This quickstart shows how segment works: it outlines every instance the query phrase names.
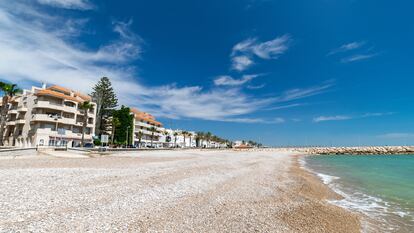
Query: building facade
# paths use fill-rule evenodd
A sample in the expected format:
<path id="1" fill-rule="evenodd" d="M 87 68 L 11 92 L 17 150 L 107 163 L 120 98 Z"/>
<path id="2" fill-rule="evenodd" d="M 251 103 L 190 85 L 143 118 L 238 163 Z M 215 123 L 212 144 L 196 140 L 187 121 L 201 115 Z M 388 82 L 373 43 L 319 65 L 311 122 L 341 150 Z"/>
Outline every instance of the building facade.
<path id="1" fill-rule="evenodd" d="M 184 136 L 183 134 L 184 130 L 178 130 L 166 129 L 162 132 L 164 132 L 159 140 L 163 143 L 163 147 L 171 148 L 175 147 L 180 148 L 193 148 L 197 146 L 196 137 L 196 133 L 191 131 L 186 131 L 189 133 L 188 134 Z"/>
<path id="2" fill-rule="evenodd" d="M 22 94 L 13 98 L 11 102 L 8 114 L 4 136 L 6 146 L 28 147 L 41 146 L 62 146 L 75 147 L 80 145 L 82 136 L 82 131 L 84 116 L 83 110 L 79 109 L 79 105 L 85 101 L 91 101 L 91 97 L 59 86 L 53 86 L 47 87 L 44 85 L 41 87 L 33 87 L 29 90 L 24 90 Z M 93 109 L 87 112 L 88 122 L 85 135 L 85 142 L 92 142 L 92 138 L 94 134 L 96 113 L 96 104 L 92 103 Z"/>
<path id="3" fill-rule="evenodd" d="M 152 143 L 152 147 L 163 147 L 163 142 L 160 140 L 163 134 L 165 129 L 163 127 L 162 123 L 156 121 L 155 117 L 148 113 L 137 110 L 139 109 L 131 108 L 131 114 L 133 114 L 133 138 L 134 146 L 139 147 L 150 147 Z M 152 131 L 153 128 L 156 131 Z"/>

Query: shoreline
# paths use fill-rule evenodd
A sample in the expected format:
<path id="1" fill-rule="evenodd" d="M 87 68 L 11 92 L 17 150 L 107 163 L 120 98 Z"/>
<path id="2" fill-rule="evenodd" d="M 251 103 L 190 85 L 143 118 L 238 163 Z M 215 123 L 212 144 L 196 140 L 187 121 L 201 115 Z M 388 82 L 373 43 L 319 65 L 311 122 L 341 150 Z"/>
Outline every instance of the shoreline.
<path id="1" fill-rule="evenodd" d="M 360 214 L 328 202 L 328 200 L 341 200 L 343 197 L 330 188 L 328 185 L 324 184 L 322 180 L 314 174 L 302 167 L 299 161 L 301 157 L 306 156 L 307 155 L 294 155 L 292 161 L 290 173 L 295 181 L 296 185 L 292 190 L 292 194 L 302 198 L 303 202 L 306 207 L 297 209 L 294 214 L 290 215 L 286 220 L 286 222 L 295 222 L 297 226 L 301 226 L 300 230 L 307 232 L 314 232 L 316 227 L 325 232 L 362 232 L 362 220 L 363 216 Z"/>
<path id="2" fill-rule="evenodd" d="M 50 229 L 57 231 L 80 231 L 87 229 L 121 231 L 162 231 L 167 229 L 171 232 L 182 232 L 191 229 L 198 232 L 348 232 L 361 232 L 361 216 L 328 202 L 328 199 L 341 197 L 320 181 L 318 177 L 302 168 L 299 160 L 301 156 L 288 151 L 273 150 L 269 151 L 149 151 L 141 154 L 125 153 L 97 158 L 85 156 L 84 158 L 63 156 L 63 152 L 54 152 L 56 157 L 49 156 L 11 158 L 0 163 L 0 174 L 8 179 L 1 179 L 5 188 L 2 202 L 7 204 L 0 213 L 2 217 L 0 224 L 11 231 L 31 228 Z M 53 192 L 44 193 L 44 189 L 53 189 Z M 34 209 L 29 217 L 26 212 Z M 68 210 L 73 218 L 67 218 Z M 76 223 L 77 229 L 69 228 Z"/>

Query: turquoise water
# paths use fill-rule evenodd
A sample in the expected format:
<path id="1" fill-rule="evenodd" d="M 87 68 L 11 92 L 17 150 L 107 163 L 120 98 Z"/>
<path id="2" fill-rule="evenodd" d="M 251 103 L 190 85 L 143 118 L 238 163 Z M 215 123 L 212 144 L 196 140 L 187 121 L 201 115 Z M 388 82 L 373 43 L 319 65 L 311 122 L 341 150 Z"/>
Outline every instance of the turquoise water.
<path id="1" fill-rule="evenodd" d="M 325 183 L 329 184 L 334 190 L 343 195 L 345 199 L 331 202 L 352 210 L 361 212 L 375 220 L 382 231 L 387 232 L 414 232 L 414 155 L 392 155 L 388 156 L 380 155 L 355 156 L 349 155 L 336 155 L 328 156 L 310 156 L 305 159 L 306 166 L 319 175 Z"/>

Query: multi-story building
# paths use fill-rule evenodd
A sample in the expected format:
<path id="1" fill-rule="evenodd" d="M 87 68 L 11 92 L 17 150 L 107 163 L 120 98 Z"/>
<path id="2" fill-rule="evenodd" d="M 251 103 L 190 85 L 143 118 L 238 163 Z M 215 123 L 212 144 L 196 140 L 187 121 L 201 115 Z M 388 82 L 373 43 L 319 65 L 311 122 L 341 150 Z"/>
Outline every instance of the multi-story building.
<path id="1" fill-rule="evenodd" d="M 159 140 L 163 134 L 164 130 L 162 123 L 156 121 L 155 117 L 148 113 L 137 110 L 139 109 L 132 108 L 131 111 L 134 117 L 133 120 L 133 137 L 134 145 L 138 147 L 146 147 L 151 145 L 151 136 L 152 138 L 152 143 L 153 147 L 162 147 L 163 143 Z M 156 131 L 150 131 L 153 127 Z M 141 131 L 141 139 L 139 135 Z"/>
<path id="2" fill-rule="evenodd" d="M 189 130 L 185 136 L 183 134 L 184 130 L 178 130 L 166 129 L 160 139 L 160 140 L 163 144 L 164 147 L 171 147 L 190 148 L 195 147 L 197 146 L 196 139 L 196 133 Z"/>
<path id="3" fill-rule="evenodd" d="M 78 109 L 81 102 L 87 101 L 91 101 L 91 97 L 59 86 L 53 86 L 47 87 L 44 84 L 41 88 L 37 87 L 33 87 L 29 90 L 24 90 L 22 94 L 13 98 L 11 102 L 6 125 L 6 129 L 4 133 L 5 145 L 22 147 L 41 146 L 65 146 L 72 147 L 79 146 L 81 141 L 84 115 L 83 110 Z M 95 126 L 96 104 L 92 103 L 93 109 L 88 112 L 88 122 L 85 135 L 85 142 L 92 142 Z"/>

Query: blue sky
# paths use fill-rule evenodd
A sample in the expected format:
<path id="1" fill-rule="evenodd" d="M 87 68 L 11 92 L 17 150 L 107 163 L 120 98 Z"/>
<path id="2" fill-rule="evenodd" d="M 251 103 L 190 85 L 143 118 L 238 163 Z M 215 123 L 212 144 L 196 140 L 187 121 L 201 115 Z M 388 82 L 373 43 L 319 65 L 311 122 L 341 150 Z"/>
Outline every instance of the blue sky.
<path id="1" fill-rule="evenodd" d="M 143 1 L 43 0 L 0 1 L 0 78 L 26 88 L 44 82 L 61 85 L 88 92 L 100 77 L 107 76 L 112 79 L 121 102 L 155 114 L 167 127 L 209 131 L 231 139 L 253 139 L 269 145 L 321 145 L 410 144 L 414 140 L 413 103 L 413 66 L 414 16 L 410 10 L 414 5 L 411 1 L 359 0 L 330 1 L 326 0 L 304 1 L 250 0 L 203 1 L 189 0 L 175 1 L 161 0 Z"/>

